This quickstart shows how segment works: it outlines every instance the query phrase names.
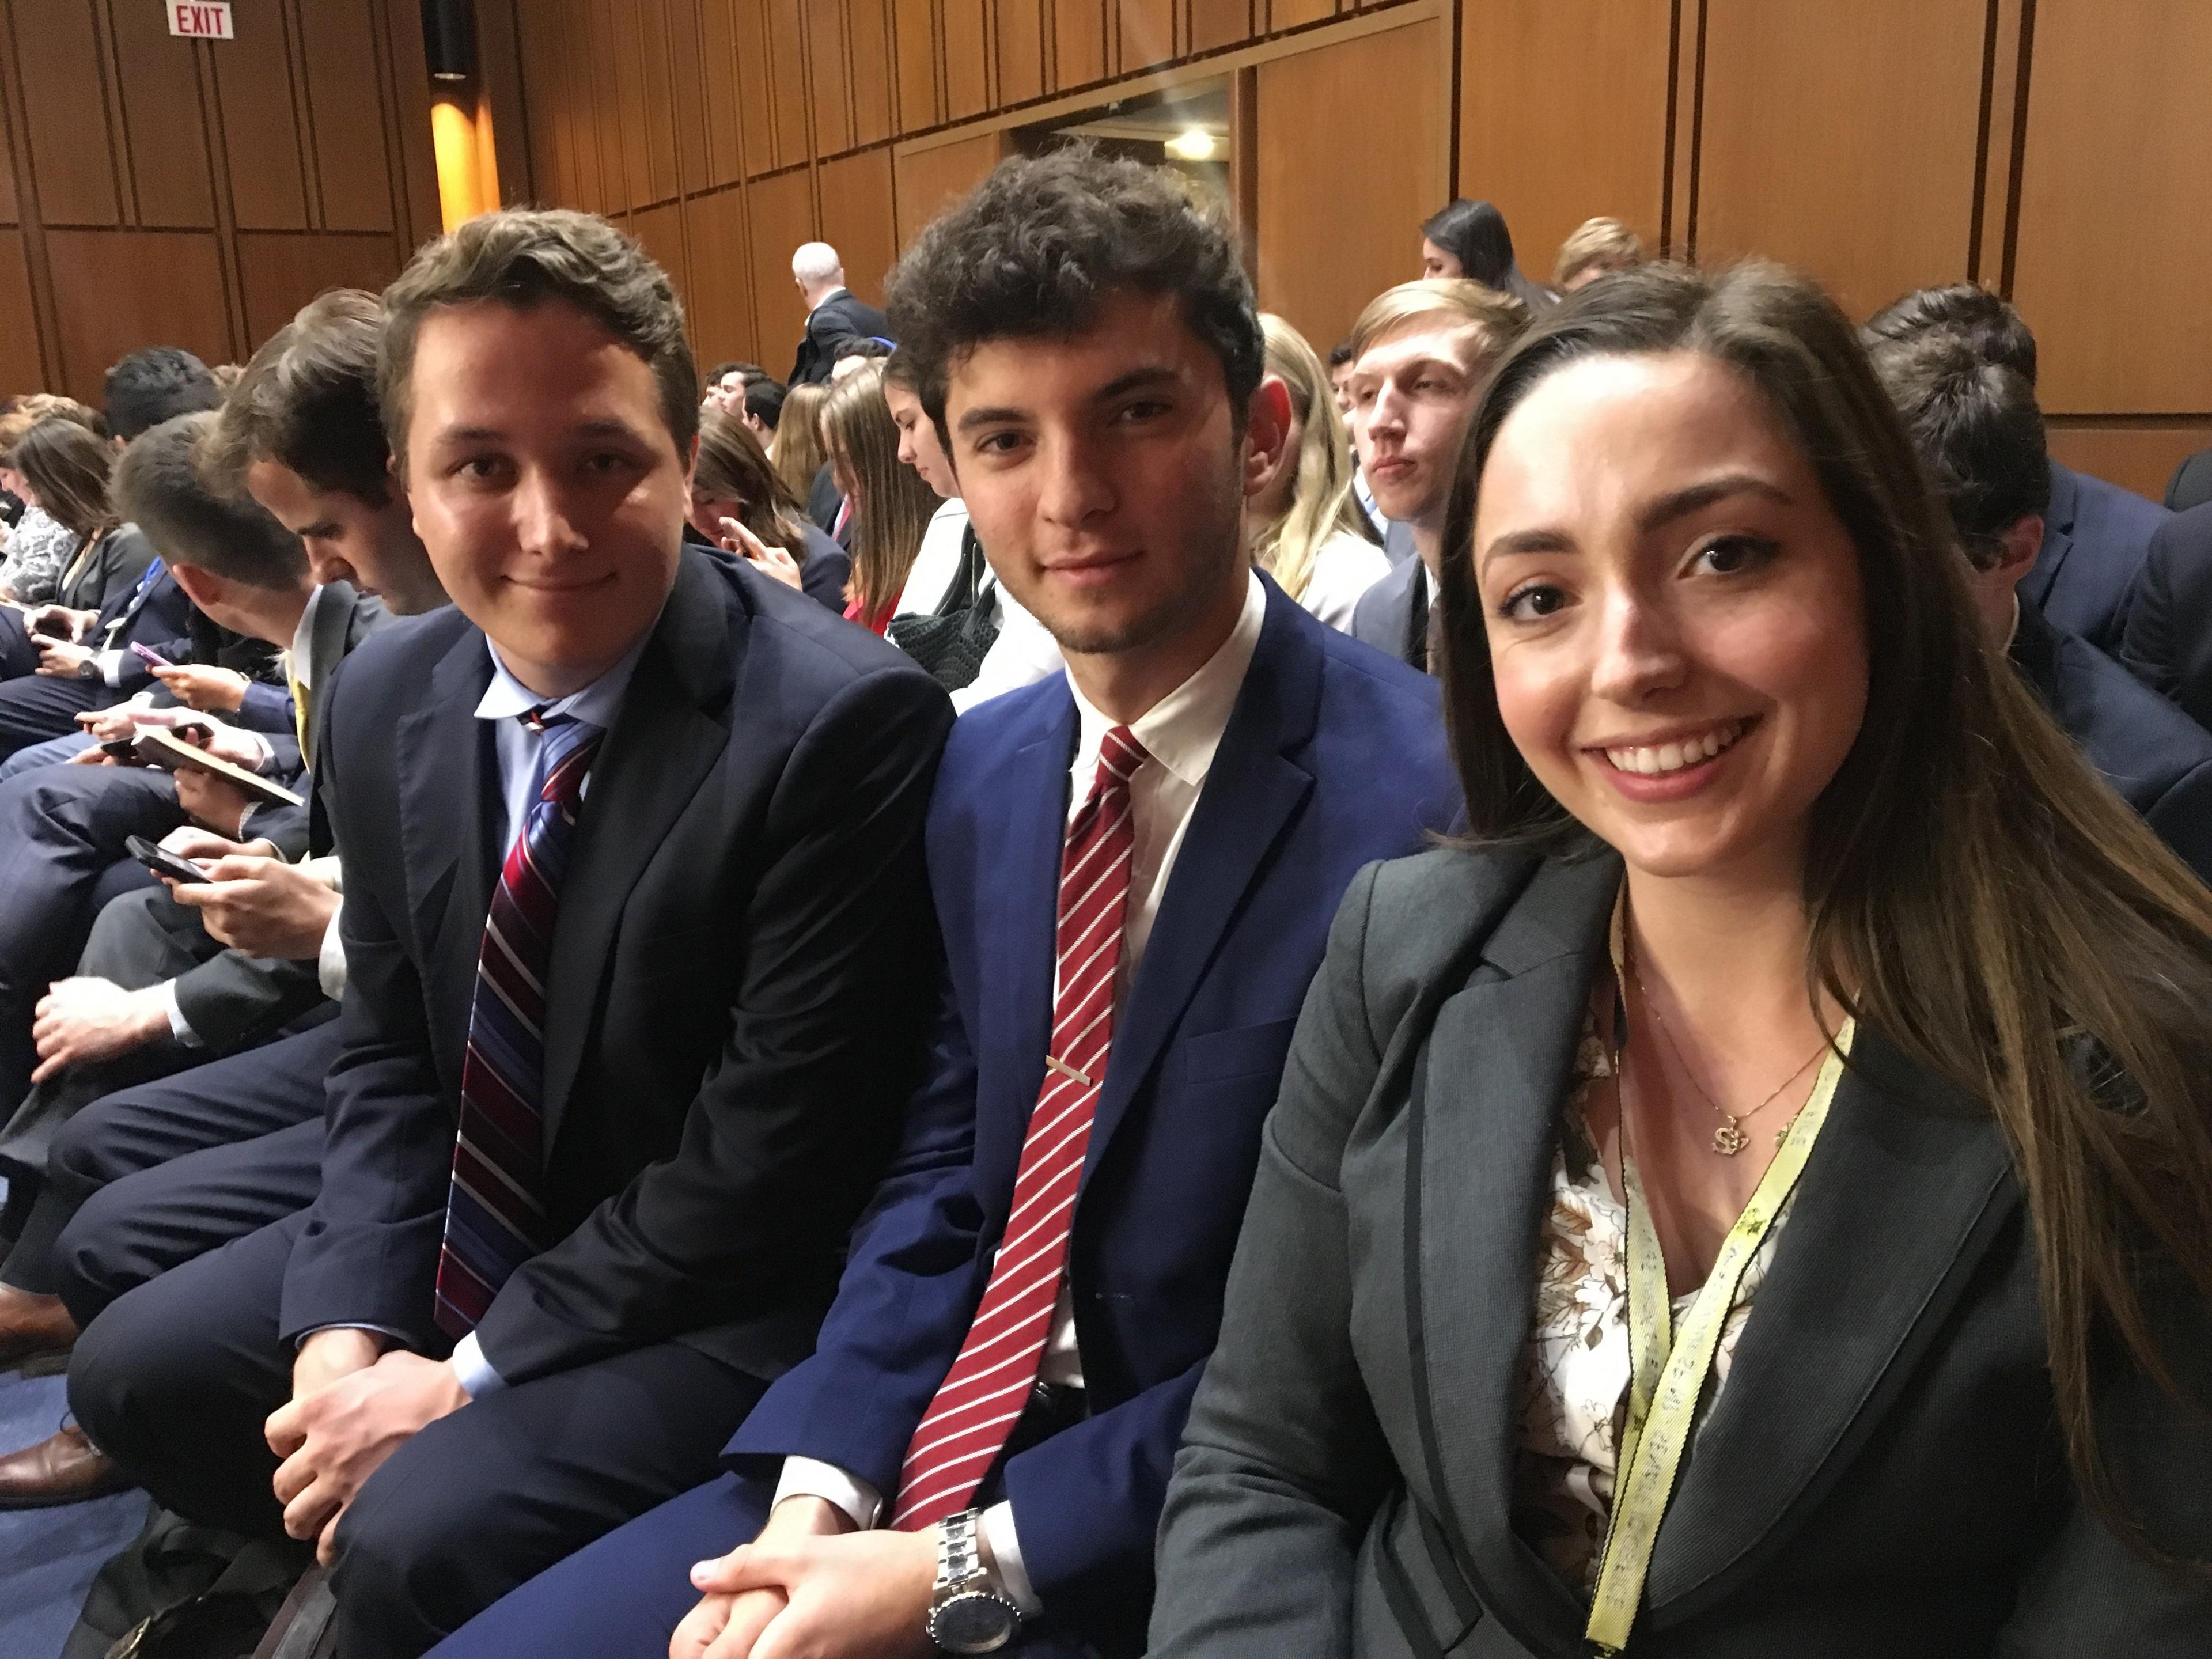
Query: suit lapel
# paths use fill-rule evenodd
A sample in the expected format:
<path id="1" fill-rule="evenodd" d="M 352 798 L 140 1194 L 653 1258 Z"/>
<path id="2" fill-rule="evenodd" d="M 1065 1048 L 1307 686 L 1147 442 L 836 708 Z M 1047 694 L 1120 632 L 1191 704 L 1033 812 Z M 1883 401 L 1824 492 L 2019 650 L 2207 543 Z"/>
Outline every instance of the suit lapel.
<path id="1" fill-rule="evenodd" d="M 473 712 L 491 678 L 491 663 L 482 633 L 465 629 L 431 673 L 428 698 L 397 722 L 397 761 L 401 859 L 416 937 L 431 940 L 425 963 L 427 1001 L 433 1010 L 459 1011 L 459 1030 L 465 1034 L 495 857 L 487 802 L 498 783 L 480 722 Z"/>
<path id="2" fill-rule="evenodd" d="M 1270 581 L 1266 620 L 1170 878 L 1146 949 L 1114 1033 L 1108 1068 L 1087 1151 L 1083 1178 L 1086 1182 L 1135 1094 L 1152 1071 L 1279 838 L 1313 787 L 1313 777 L 1297 760 L 1312 736 L 1318 714 L 1322 665 L 1319 650 L 1301 631 L 1304 615 Z"/>
<path id="3" fill-rule="evenodd" d="M 640 876 L 728 744 L 731 697 L 742 668 L 742 630 L 732 639 L 732 620 L 750 617 L 707 559 L 687 550 L 681 558 L 677 581 L 594 763 L 559 901 L 546 991 L 544 1110 L 546 1146 L 553 1145 L 576 1076 L 624 907 Z"/>
<path id="4" fill-rule="evenodd" d="M 1416 1413 L 1443 1527 L 1492 1612 L 1505 1629 L 1535 1652 L 1574 1651 L 1583 1615 L 1565 1585 L 1513 1532 L 1512 1510 L 1524 1359 L 1559 1111 L 1566 1096 L 1593 976 L 1604 958 L 1603 927 L 1621 876 L 1617 859 L 1544 864 L 1483 949 L 1484 960 L 1504 976 L 1479 978 L 1443 1003 L 1411 1080 L 1407 1154 L 1416 1182 L 1408 1188 L 1406 1246 Z"/>
<path id="5" fill-rule="evenodd" d="M 1657 1541 L 1647 1589 L 1655 1618 L 1682 1617 L 1720 1595 L 1789 1537 L 1799 1516 L 1820 1496 L 1932 1338 L 2018 1198 L 2008 1150 L 1992 1118 L 1908 1061 L 1876 1033 L 1862 1033 L 1747 1323 L 1723 1393 L 1698 1435 Z"/>
<path id="6" fill-rule="evenodd" d="M 352 644 L 356 615 L 372 603 L 347 584 L 339 582 L 317 605 L 314 623 L 310 634 L 307 670 L 307 708 L 301 722 L 308 744 L 303 760 L 312 774 L 320 743 L 319 713 L 325 705 L 325 695 L 332 675 Z"/>

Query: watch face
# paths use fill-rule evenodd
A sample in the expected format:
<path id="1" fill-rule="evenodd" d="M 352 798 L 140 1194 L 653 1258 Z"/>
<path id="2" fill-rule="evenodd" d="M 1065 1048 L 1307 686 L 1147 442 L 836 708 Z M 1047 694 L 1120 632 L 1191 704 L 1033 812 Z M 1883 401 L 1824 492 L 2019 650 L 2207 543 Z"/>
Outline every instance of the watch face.
<path id="1" fill-rule="evenodd" d="M 933 1611 L 929 1622 L 929 1635 L 943 1650 L 959 1655 L 985 1654 L 997 1650 L 1011 1638 L 1018 1622 L 1015 1608 L 997 1596 L 978 1590 L 952 1596 Z"/>

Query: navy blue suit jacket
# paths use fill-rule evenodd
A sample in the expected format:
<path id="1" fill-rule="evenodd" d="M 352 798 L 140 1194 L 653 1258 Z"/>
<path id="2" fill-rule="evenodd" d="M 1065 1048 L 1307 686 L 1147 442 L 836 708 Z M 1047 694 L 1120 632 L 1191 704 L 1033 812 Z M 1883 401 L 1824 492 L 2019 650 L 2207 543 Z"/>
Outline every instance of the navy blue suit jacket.
<path id="1" fill-rule="evenodd" d="M 2212 734 L 2133 676 L 2118 661 L 2077 637 L 2055 628 L 2024 599 L 2010 653 L 2013 661 L 2087 759 L 2166 843 L 2209 882 L 2212 882 Z"/>
<path id="2" fill-rule="evenodd" d="M 1054 1623 L 1108 1652 L 1139 1650 L 1151 1595 L 1152 1537 L 1193 1389 L 1216 1339 L 1227 1272 L 1293 1026 L 1343 891 L 1363 865 L 1414 851 L 1461 810 L 1432 682 L 1316 622 L 1270 584 L 1266 623 L 1119 1019 L 1083 1175 L 1068 1267 L 1091 1416 L 1005 1464 L 1000 1489 L 1012 1500 L 1025 1567 Z M 769 1483 L 787 1454 L 835 1463 L 891 1497 L 908 1442 L 965 1339 L 1006 1221 L 1027 1123 L 1044 1076 L 1052 1006 L 1057 890 L 1078 716 L 1066 678 L 1058 676 L 979 706 L 956 724 L 932 805 L 927 842 L 949 969 L 931 1076 L 909 1109 L 903 1158 L 863 1222 L 816 1354 L 773 1386 L 728 1448 L 732 1469 Z"/>
<path id="3" fill-rule="evenodd" d="M 2128 592 L 2143 562 L 2153 533 L 2172 515 L 2158 505 L 2123 488 L 2051 462 L 2051 494 L 2045 516 L 2045 538 L 2035 563 L 2018 587 L 2021 596 L 2035 605 L 2053 626 L 2107 652 L 2116 650 L 2124 625 Z"/>
<path id="4" fill-rule="evenodd" d="M 2154 534 L 2147 557 L 2128 599 L 2124 635 L 2118 653 L 2125 667 L 2200 723 L 2212 727 L 2212 502 L 2176 514 Z"/>

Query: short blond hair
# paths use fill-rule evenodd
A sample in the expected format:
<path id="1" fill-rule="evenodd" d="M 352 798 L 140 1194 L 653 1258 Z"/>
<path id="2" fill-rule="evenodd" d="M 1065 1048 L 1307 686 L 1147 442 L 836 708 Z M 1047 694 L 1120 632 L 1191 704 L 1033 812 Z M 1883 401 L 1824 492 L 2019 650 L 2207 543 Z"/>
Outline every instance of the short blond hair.
<path id="1" fill-rule="evenodd" d="M 1584 221 L 1561 244 L 1554 272 L 1554 285 L 1564 289 L 1574 278 L 1595 266 L 1607 270 L 1631 269 L 1645 262 L 1645 252 L 1639 238 L 1622 221 L 1608 216 L 1595 216 Z"/>
<path id="2" fill-rule="evenodd" d="M 1425 278 L 1401 283 L 1376 296 L 1360 313 L 1347 340 L 1354 363 L 1377 343 L 1418 321 L 1435 317 L 1442 325 L 1462 325 L 1479 328 L 1484 337 L 1484 356 L 1495 359 L 1529 325 L 1530 311 L 1521 300 L 1474 281 L 1459 278 Z"/>

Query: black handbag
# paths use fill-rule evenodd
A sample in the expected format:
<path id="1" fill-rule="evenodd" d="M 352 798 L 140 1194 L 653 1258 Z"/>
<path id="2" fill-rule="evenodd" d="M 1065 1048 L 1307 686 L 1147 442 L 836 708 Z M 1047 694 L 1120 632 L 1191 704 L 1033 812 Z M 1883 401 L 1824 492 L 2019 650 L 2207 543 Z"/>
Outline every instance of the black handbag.
<path id="1" fill-rule="evenodd" d="M 1000 629 L 994 580 L 971 525 L 964 531 L 960 565 L 934 613 L 926 616 L 911 614 L 892 618 L 888 636 L 948 690 L 960 690 L 974 682 Z"/>

